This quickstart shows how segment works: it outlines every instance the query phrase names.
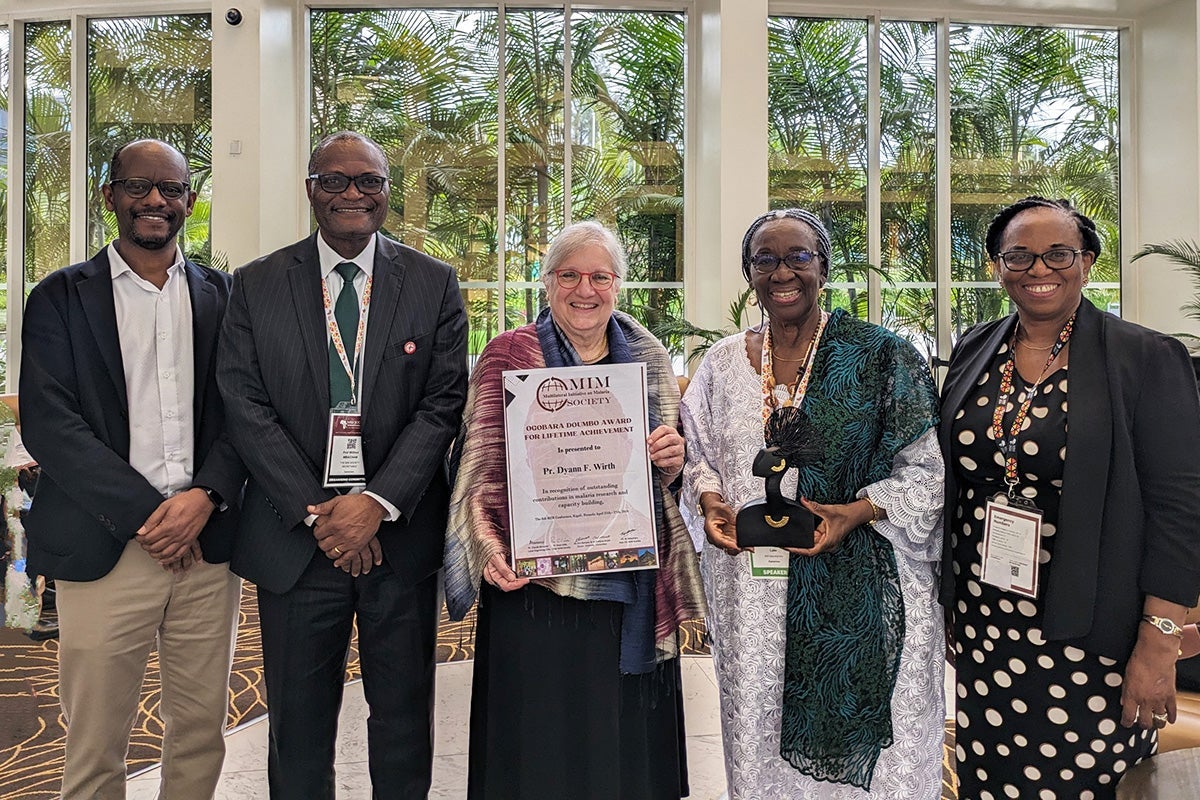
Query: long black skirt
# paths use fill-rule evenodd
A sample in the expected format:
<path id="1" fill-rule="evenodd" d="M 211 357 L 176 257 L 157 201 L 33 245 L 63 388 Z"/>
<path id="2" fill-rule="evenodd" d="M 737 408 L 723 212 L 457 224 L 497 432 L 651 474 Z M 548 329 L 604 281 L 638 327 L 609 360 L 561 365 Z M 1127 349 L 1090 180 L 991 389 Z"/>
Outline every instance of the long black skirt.
<path id="1" fill-rule="evenodd" d="M 471 710 L 468 796 L 469 800 L 674 800 L 688 795 L 680 667 L 678 658 L 662 663 L 647 675 L 621 675 L 618 668 L 622 604 L 565 598 L 533 585 L 507 594 L 484 584 L 479 606 Z"/>

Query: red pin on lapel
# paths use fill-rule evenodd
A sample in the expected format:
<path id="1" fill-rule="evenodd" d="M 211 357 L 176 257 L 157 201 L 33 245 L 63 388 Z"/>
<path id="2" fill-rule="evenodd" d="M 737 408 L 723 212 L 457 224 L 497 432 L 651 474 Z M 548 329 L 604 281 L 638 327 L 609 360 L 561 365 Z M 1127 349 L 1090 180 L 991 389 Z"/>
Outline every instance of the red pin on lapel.
<path id="1" fill-rule="evenodd" d="M 410 340 L 405 343 L 403 348 L 405 353 L 410 355 L 414 353 L 417 348 L 415 342 Z"/>

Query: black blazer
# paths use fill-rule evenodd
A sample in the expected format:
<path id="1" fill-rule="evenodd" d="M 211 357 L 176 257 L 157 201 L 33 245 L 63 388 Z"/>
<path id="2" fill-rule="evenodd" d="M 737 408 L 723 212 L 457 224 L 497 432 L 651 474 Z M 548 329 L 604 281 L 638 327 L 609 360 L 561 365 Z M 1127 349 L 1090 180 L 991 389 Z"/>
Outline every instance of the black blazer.
<path id="1" fill-rule="evenodd" d="M 1067 447 L 1053 568 L 1043 587 L 1045 639 L 1071 641 L 1087 651 L 1125 661 L 1135 642 L 1145 594 L 1188 606 L 1194 605 L 1200 592 L 1200 400 L 1186 349 L 1175 339 L 1099 311 L 1085 299 L 1078 310 L 1070 347 Z M 972 328 L 955 346 L 943 389 L 940 441 L 947 467 L 941 600 L 948 607 L 953 601 L 954 577 L 951 565 L 951 530 L 958 497 L 950 435 L 955 416 L 1005 340 L 1011 336 L 1016 319 L 1012 316 Z"/>
<path id="2" fill-rule="evenodd" d="M 125 545 L 165 497 L 129 464 L 129 413 L 139 413 L 136 396 L 129 406 L 119 338 L 107 247 L 90 260 L 54 272 L 38 283 L 28 298 L 23 323 L 20 398 L 23 442 L 42 470 L 25 524 L 29 540 L 29 572 L 69 580 L 95 580 L 107 574 L 118 560 Z M 199 538 L 206 562 L 228 562 L 245 471 L 223 432 L 224 415 L 214 375 L 216 343 L 232 280 L 227 274 L 186 261 L 185 268 L 193 315 L 194 387 L 194 484 L 216 490 L 230 508 L 213 514 Z"/>
<path id="3" fill-rule="evenodd" d="M 321 293 L 319 258 L 314 235 L 250 263 L 237 271 L 218 354 L 218 381 L 226 403 L 231 438 L 251 473 L 231 563 L 233 571 L 274 593 L 291 589 L 318 547 L 310 528 L 304 524 L 307 506 L 335 496 L 322 482 L 329 416 L 329 350 Z M 459 425 L 466 394 L 466 317 L 459 287 L 452 267 L 378 234 L 364 356 L 362 399 L 364 457 L 368 489 L 389 500 L 401 511 L 401 520 L 382 524 L 377 535 L 389 564 L 403 580 L 415 582 L 437 570 L 441 563 L 449 493 L 444 457 Z"/>

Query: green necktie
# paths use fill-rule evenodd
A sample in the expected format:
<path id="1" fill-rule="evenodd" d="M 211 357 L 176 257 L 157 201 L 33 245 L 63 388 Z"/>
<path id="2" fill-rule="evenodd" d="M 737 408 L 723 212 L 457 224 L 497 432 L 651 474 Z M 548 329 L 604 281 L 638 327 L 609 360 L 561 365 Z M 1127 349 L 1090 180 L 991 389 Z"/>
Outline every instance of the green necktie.
<path id="1" fill-rule="evenodd" d="M 334 315 L 345 349 L 347 358 L 353 369 L 355 362 L 355 343 L 359 321 L 359 300 L 353 284 L 360 268 L 352 262 L 344 262 L 334 267 L 344 282 L 337 297 L 334 308 Z M 331 338 L 329 348 L 330 390 L 330 406 L 335 407 L 342 402 L 350 402 L 352 398 L 351 380 L 348 376 Z"/>

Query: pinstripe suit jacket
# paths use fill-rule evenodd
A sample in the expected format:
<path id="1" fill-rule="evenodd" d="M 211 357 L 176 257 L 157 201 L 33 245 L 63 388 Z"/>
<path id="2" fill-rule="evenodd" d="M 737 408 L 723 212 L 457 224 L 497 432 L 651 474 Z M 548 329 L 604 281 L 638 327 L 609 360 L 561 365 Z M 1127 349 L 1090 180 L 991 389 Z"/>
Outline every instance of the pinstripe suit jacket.
<path id="1" fill-rule="evenodd" d="M 237 271 L 218 349 L 217 378 L 226 406 L 229 434 L 250 472 L 231 562 L 232 571 L 270 591 L 280 594 L 292 588 L 318 546 L 310 528 L 304 524 L 306 506 L 329 499 L 335 492 L 322 487 L 329 409 L 328 344 L 323 306 L 316 234 L 248 264 Z M 414 582 L 434 572 L 441 564 L 448 498 L 444 457 L 458 427 L 466 393 L 466 317 L 456 276 L 449 266 L 379 234 L 377 240 L 371 305 L 364 347 L 362 384 L 363 444 L 368 489 L 391 501 L 402 513 L 399 521 L 382 523 L 378 537 L 389 565 L 404 580 Z"/>

